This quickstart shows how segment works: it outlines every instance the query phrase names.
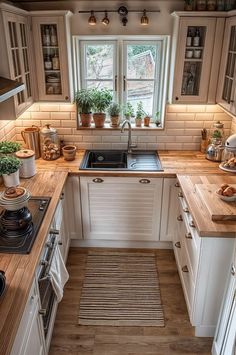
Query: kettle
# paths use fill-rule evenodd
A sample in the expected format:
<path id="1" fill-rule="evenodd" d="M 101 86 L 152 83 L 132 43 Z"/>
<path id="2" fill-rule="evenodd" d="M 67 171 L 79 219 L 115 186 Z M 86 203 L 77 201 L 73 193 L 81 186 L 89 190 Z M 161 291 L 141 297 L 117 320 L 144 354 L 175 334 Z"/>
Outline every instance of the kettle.
<path id="1" fill-rule="evenodd" d="M 222 154 L 224 147 L 218 139 L 212 139 L 212 143 L 208 145 L 207 149 L 206 150 L 206 157 L 207 159 L 212 161 L 219 162 L 221 161 Z"/>

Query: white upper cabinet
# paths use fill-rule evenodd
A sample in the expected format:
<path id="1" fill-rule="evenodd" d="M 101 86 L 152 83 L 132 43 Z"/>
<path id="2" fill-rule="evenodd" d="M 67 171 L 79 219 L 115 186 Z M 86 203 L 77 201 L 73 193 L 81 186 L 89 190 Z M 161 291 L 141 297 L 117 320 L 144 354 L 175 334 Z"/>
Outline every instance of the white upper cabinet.
<path id="1" fill-rule="evenodd" d="M 234 114 L 236 113 L 236 89 L 235 91 L 236 85 L 236 17 L 233 17 L 226 20 L 226 24 L 224 37 L 222 54 L 221 63 L 221 68 L 219 78 L 219 82 L 217 94 L 217 102 L 223 106 L 226 109 Z"/>
<path id="2" fill-rule="evenodd" d="M 70 27 L 69 20 L 71 13 L 67 11 L 59 11 L 55 12 L 51 11 L 39 12 L 31 12 L 33 29 L 35 56 L 37 71 L 38 95 L 38 100 L 55 101 L 70 101 L 72 97 L 70 86 L 72 82 L 71 77 L 71 57 L 70 34 Z"/>
<path id="3" fill-rule="evenodd" d="M 0 70 L 0 76 L 12 79 L 21 82 L 25 84 L 25 89 L 12 98 L 1 104 L 0 111 L 0 119 L 13 119 L 17 117 L 31 105 L 33 101 L 32 72 L 32 54 L 31 47 L 32 49 L 30 34 L 30 24 L 29 15 L 22 10 L 15 9 L 14 7 L 9 6 L 5 6 L 5 4 L 1 4 L 0 9 L 1 13 L 0 24 L 0 38 L 1 50 L 0 59 L 1 63 Z"/>
<path id="4" fill-rule="evenodd" d="M 175 19 L 175 28 L 173 37 L 171 75 L 170 94 L 170 99 L 172 96 L 172 103 L 194 103 L 216 103 L 216 91 L 219 66 L 223 33 L 225 18 L 203 17 L 198 13 L 196 17 L 192 15 L 188 16 L 184 13 L 174 13 Z"/>

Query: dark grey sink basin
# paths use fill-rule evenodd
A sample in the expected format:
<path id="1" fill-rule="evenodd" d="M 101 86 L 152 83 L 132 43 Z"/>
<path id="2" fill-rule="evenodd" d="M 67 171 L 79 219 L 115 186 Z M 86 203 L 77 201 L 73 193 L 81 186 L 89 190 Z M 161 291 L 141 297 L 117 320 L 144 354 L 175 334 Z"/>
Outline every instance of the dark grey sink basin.
<path id="1" fill-rule="evenodd" d="M 131 154 L 127 153 L 127 151 L 99 150 L 86 150 L 83 160 L 80 166 L 80 170 L 117 170 L 140 171 L 163 171 L 160 161 L 159 157 L 156 151 L 135 151 Z"/>

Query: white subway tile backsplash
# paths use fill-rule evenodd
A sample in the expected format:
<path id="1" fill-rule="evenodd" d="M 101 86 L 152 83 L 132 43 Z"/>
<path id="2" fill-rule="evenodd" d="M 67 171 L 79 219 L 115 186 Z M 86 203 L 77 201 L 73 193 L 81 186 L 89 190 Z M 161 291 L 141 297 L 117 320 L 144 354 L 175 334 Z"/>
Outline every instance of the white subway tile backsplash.
<path id="1" fill-rule="evenodd" d="M 184 143 L 193 142 L 193 137 L 191 136 L 176 136 L 176 142 L 181 143 L 181 142 Z"/>
<path id="2" fill-rule="evenodd" d="M 212 113 L 217 112 L 223 112 L 223 109 L 218 105 L 206 105 L 206 112 L 214 112 Z"/>
<path id="3" fill-rule="evenodd" d="M 116 143 L 121 141 L 120 136 L 103 136 L 102 138 L 102 142 L 105 143 Z"/>
<path id="4" fill-rule="evenodd" d="M 71 119 L 71 115 L 70 112 L 51 112 L 51 119 L 54 120 L 54 119 L 57 120 L 69 120 Z"/>
<path id="5" fill-rule="evenodd" d="M 65 127 L 66 128 L 70 127 L 72 128 L 76 128 L 76 122 L 71 120 L 62 120 L 61 123 L 61 127 Z"/>
<path id="6" fill-rule="evenodd" d="M 182 150 L 182 143 L 166 143 L 165 146 L 166 149 L 169 150 Z"/>
<path id="7" fill-rule="evenodd" d="M 183 149 L 186 150 L 199 150 L 200 148 L 200 143 L 183 143 Z"/>
<path id="8" fill-rule="evenodd" d="M 86 150 L 87 149 L 92 149 L 93 146 L 92 143 L 86 143 L 80 142 L 82 143 L 75 143 L 75 145 L 76 145 L 78 149 Z"/>
<path id="9" fill-rule="evenodd" d="M 51 113 L 49 112 L 37 112 L 33 111 L 35 112 L 31 112 L 31 117 L 32 119 L 41 120 L 46 120 L 51 119 Z"/>
<path id="10" fill-rule="evenodd" d="M 167 105 L 166 111 L 169 113 L 185 112 L 187 111 L 187 105 Z"/>
<path id="11" fill-rule="evenodd" d="M 101 150 L 105 149 L 103 150 L 110 149 L 111 151 L 112 147 L 112 143 L 93 143 L 92 147 L 94 148 L 92 149 L 97 149 Z"/>
<path id="12" fill-rule="evenodd" d="M 198 121 L 190 122 L 186 121 L 185 123 L 185 127 L 186 129 L 189 128 L 197 128 L 202 129 L 203 125 L 203 121 Z"/>
<path id="13" fill-rule="evenodd" d="M 177 113 L 177 121 L 193 121 L 195 117 L 195 114 L 191 113 Z"/>
<path id="14" fill-rule="evenodd" d="M 156 137 L 154 136 L 138 136 L 138 142 L 143 143 L 155 143 L 156 141 Z"/>
<path id="15" fill-rule="evenodd" d="M 83 136 L 83 141 L 86 142 L 92 142 L 90 143 L 97 142 L 101 142 L 101 138 L 103 137 L 99 136 L 91 136 L 85 135 L 87 136 Z"/>
<path id="16" fill-rule="evenodd" d="M 76 111 L 76 107 L 75 104 L 64 104 L 60 105 L 60 111 L 67 112 L 74 112 Z"/>
<path id="17" fill-rule="evenodd" d="M 70 128 L 63 128 L 57 127 L 57 133 L 60 135 L 69 135 L 67 134 L 71 135 L 72 133 L 72 129 Z"/>
<path id="18" fill-rule="evenodd" d="M 52 112 L 59 111 L 59 103 L 58 105 L 54 104 L 50 104 L 44 103 L 46 104 L 41 103 L 43 104 L 40 104 L 40 111 L 45 112 Z"/>
<path id="19" fill-rule="evenodd" d="M 230 116 L 223 112 L 221 113 L 214 113 L 214 120 L 217 121 L 230 121 L 232 120 Z"/>
<path id="20" fill-rule="evenodd" d="M 204 121 L 213 121 L 214 117 L 213 113 L 196 113 L 195 118 L 195 120 Z"/>
<path id="21" fill-rule="evenodd" d="M 185 130 L 183 129 L 167 129 L 166 131 L 167 135 L 171 136 L 184 135 Z"/>
<path id="22" fill-rule="evenodd" d="M 189 112 L 196 113 L 201 112 L 205 112 L 205 105 L 188 105 L 186 111 Z"/>

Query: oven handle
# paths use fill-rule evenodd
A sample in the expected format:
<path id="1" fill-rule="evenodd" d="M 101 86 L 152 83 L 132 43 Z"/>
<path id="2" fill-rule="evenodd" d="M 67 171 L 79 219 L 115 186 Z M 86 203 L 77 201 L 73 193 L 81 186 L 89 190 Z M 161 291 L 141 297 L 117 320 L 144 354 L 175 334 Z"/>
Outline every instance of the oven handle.
<path id="1" fill-rule="evenodd" d="M 44 275 L 41 279 L 38 280 L 41 281 L 42 281 L 47 279 L 49 275 L 49 271 L 51 267 L 51 265 L 55 252 L 56 247 L 58 243 L 58 237 L 59 236 L 55 235 L 55 238 L 53 242 L 52 243 L 52 249 L 49 260 L 45 260 L 45 261 L 47 264 L 46 269 Z"/>

